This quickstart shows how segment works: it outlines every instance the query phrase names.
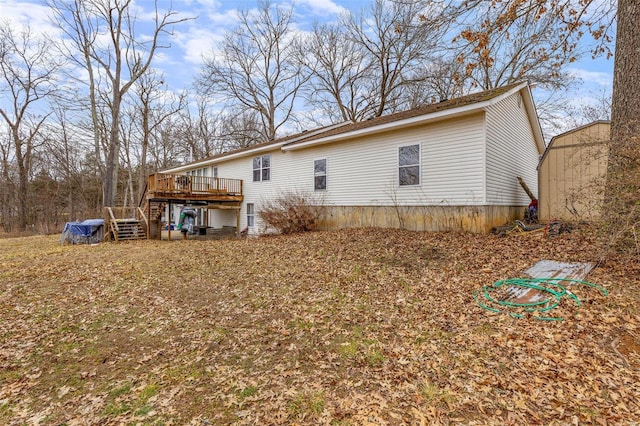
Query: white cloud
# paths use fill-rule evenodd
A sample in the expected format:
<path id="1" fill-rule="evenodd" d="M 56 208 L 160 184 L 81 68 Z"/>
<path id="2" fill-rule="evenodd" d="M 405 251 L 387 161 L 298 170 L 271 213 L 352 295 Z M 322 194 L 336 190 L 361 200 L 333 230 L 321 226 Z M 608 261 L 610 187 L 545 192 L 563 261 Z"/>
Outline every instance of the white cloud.
<path id="1" fill-rule="evenodd" d="M 298 0 L 295 4 L 298 6 L 306 6 L 310 8 L 313 14 L 324 17 L 332 15 L 338 15 L 346 12 L 348 10 L 343 7 L 337 4 L 331 0 Z"/>
<path id="2" fill-rule="evenodd" d="M 210 53 L 223 40 L 225 32 L 236 25 L 238 21 L 238 17 L 236 8 L 223 9 L 224 1 L 212 0 L 182 0 L 181 4 L 175 9 L 181 11 L 181 15 L 197 17 L 176 27 L 174 32 L 174 36 L 171 40 L 177 61 L 198 66 L 203 63 L 203 55 Z M 233 7 L 237 6 L 237 2 L 233 2 Z"/>
<path id="3" fill-rule="evenodd" d="M 571 74 L 580 79 L 586 84 L 596 85 L 603 86 L 607 87 L 612 86 L 613 80 L 612 74 L 607 72 L 597 71 L 592 71 L 582 68 L 572 68 L 568 70 Z"/>
<path id="4" fill-rule="evenodd" d="M 229 9 L 223 12 L 210 11 L 206 13 L 206 17 L 209 21 L 200 23 L 208 26 L 210 25 L 214 27 L 218 30 L 222 30 L 226 28 L 230 28 L 235 26 L 238 22 L 238 9 Z"/>
<path id="5" fill-rule="evenodd" d="M 210 8 L 214 8 L 216 9 L 220 7 L 221 5 L 220 1 L 216 0 L 182 0 L 185 5 L 188 6 L 202 6 Z"/>
<path id="6" fill-rule="evenodd" d="M 50 37 L 56 37 L 60 35 L 60 30 L 52 25 L 49 18 L 50 9 L 43 5 L 26 1 L 4 0 L 0 0 L 0 22 L 5 21 L 9 21 L 14 30 L 19 30 L 28 26 L 34 34 L 46 34 Z"/>
<path id="7" fill-rule="evenodd" d="M 214 32 L 201 27 L 193 27 L 185 32 L 180 32 L 176 31 L 174 40 L 176 44 L 182 51 L 182 59 L 189 64 L 198 65 L 202 64 L 203 60 L 203 56 L 207 55 L 213 50 L 215 50 L 215 46 L 220 44 L 224 36 L 223 31 Z"/>

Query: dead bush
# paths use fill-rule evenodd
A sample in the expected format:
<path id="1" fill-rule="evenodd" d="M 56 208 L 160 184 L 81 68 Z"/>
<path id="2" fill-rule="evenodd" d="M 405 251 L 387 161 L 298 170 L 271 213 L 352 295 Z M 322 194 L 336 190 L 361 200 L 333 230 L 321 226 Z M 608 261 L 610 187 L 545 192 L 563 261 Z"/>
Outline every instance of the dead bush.
<path id="1" fill-rule="evenodd" d="M 284 234 L 298 233 L 313 230 L 317 224 L 321 212 L 322 202 L 310 194 L 295 191 L 285 193 L 272 200 L 267 200 L 261 203 L 261 208 L 259 214 L 266 225 L 273 228 Z"/>

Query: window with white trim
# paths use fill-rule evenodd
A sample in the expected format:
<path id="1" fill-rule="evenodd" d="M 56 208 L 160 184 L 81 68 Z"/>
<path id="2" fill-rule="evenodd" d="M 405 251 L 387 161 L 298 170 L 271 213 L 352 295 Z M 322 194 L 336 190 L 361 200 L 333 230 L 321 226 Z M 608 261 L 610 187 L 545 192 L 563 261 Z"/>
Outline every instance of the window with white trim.
<path id="1" fill-rule="evenodd" d="M 420 185 L 420 144 L 414 144 L 416 145 L 400 146 L 398 154 L 398 181 L 400 186 Z"/>
<path id="2" fill-rule="evenodd" d="M 325 159 L 314 160 L 314 190 L 318 191 L 322 190 L 326 190 L 327 186 L 327 160 Z"/>
<path id="3" fill-rule="evenodd" d="M 262 181 L 270 181 L 270 154 L 259 156 L 253 158 L 253 182 Z"/>
<path id="4" fill-rule="evenodd" d="M 213 173 L 212 173 L 214 178 L 218 178 L 218 167 L 212 167 L 212 169 Z"/>
<path id="5" fill-rule="evenodd" d="M 252 203 L 247 203 L 246 207 L 247 209 L 247 227 L 254 227 L 255 219 L 255 211 L 254 204 Z"/>

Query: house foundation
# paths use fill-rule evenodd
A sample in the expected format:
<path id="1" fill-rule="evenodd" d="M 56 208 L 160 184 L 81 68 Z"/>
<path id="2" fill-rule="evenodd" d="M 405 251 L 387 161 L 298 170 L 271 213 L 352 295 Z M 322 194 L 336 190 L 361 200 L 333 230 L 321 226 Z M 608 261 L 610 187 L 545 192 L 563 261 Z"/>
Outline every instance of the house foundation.
<path id="1" fill-rule="evenodd" d="M 526 206 L 328 206 L 323 209 L 317 229 L 326 230 L 345 228 L 363 227 L 398 228 L 419 231 L 463 231 L 475 233 L 488 233 L 493 228 L 517 219 L 521 219 Z"/>

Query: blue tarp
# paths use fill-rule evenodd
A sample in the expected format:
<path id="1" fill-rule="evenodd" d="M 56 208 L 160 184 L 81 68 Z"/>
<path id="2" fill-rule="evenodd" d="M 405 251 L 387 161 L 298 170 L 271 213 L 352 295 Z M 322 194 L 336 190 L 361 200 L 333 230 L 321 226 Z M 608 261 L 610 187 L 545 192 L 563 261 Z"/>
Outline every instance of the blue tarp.
<path id="1" fill-rule="evenodd" d="M 103 237 L 103 231 L 104 219 L 89 219 L 81 222 L 67 222 L 62 232 L 61 241 L 63 243 L 67 241 L 73 244 L 83 244 L 98 243 L 102 241 Z"/>

